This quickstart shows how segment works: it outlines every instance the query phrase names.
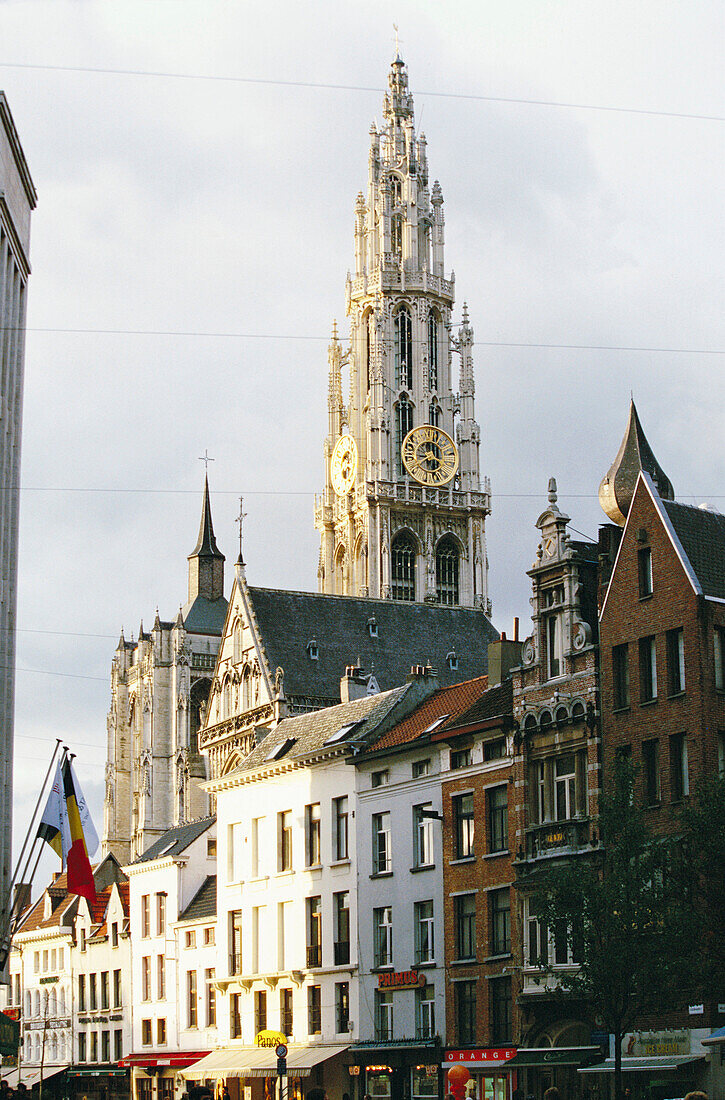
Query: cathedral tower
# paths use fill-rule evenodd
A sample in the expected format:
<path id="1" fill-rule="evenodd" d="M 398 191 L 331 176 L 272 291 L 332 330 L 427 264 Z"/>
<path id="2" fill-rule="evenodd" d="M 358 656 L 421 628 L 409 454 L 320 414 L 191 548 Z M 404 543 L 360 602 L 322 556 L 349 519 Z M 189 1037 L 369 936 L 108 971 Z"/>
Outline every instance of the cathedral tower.
<path id="1" fill-rule="evenodd" d="M 426 138 L 416 131 L 406 68 L 398 55 L 389 73 L 389 89 L 384 98 L 382 130 L 371 126 L 367 193 L 358 195 L 355 207 L 355 271 L 347 276 L 346 303 L 350 324 L 350 345 L 344 349 L 334 325 L 329 351 L 328 433 L 325 443 L 326 488 L 315 506 L 315 522 L 322 538 L 317 582 L 322 593 L 432 602 L 489 609 L 485 520 L 490 511 L 490 485 L 479 476 L 479 430 L 474 411 L 473 334 L 465 304 L 458 334 L 452 332 L 454 276 L 445 277 L 443 194 L 437 180 L 429 187 Z M 454 351 L 461 366 L 456 390 L 452 381 Z M 349 403 L 343 403 L 343 373 L 349 374 Z"/>

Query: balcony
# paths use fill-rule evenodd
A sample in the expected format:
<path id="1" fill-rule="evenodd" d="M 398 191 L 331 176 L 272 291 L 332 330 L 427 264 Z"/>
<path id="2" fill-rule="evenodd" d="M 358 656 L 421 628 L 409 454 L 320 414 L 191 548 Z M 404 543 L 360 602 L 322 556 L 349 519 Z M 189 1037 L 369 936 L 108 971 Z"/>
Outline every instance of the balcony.
<path id="1" fill-rule="evenodd" d="M 308 969 L 321 967 L 322 963 L 322 953 L 320 944 L 313 945 L 308 945 L 306 955 Z"/>
<path id="2" fill-rule="evenodd" d="M 346 941 L 342 941 L 334 943 L 334 965 L 345 965 L 349 964 L 350 958 L 350 943 Z"/>
<path id="3" fill-rule="evenodd" d="M 234 953 L 229 955 L 229 972 L 230 976 L 235 975 L 240 975 L 242 972 L 242 957 L 241 953 Z"/>
<path id="4" fill-rule="evenodd" d="M 549 822 L 527 828 L 525 836 L 525 850 L 519 849 L 515 861 L 519 863 L 526 861 L 577 854 L 589 850 L 598 843 L 593 839 L 589 817 Z"/>
<path id="5" fill-rule="evenodd" d="M 191 668 L 195 671 L 209 671 L 213 672 L 216 662 L 216 654 L 212 654 L 192 653 L 191 658 Z"/>

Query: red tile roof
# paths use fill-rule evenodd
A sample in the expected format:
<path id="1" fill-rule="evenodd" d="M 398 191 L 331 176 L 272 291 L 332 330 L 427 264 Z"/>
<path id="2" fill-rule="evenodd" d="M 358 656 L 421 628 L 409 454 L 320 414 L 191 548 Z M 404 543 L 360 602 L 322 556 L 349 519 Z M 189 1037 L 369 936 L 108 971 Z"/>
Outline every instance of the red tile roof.
<path id="1" fill-rule="evenodd" d="M 479 677 L 440 689 L 427 698 L 410 714 L 369 746 L 368 751 L 374 752 L 415 741 L 438 719 L 445 716 L 447 722 L 454 720 L 461 714 L 471 708 L 486 691 L 488 682 L 487 674 Z"/>

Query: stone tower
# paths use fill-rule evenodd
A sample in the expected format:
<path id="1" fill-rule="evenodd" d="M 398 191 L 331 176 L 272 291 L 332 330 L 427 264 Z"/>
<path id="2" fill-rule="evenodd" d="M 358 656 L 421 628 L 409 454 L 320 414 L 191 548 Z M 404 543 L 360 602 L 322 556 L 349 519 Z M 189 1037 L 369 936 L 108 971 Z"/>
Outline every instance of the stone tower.
<path id="1" fill-rule="evenodd" d="M 317 582 L 322 593 L 389 598 L 489 609 L 485 520 L 490 511 L 490 485 L 479 476 L 479 430 L 474 411 L 473 334 L 465 304 L 457 337 L 452 332 L 454 276 L 445 277 L 443 195 L 438 181 L 429 186 L 426 138 L 416 131 L 405 63 L 397 55 L 389 74 L 389 89 L 383 100 L 383 128 L 371 127 L 367 194 L 359 194 L 355 206 L 355 271 L 347 276 L 346 305 L 350 323 L 350 345 L 344 349 L 334 325 L 329 351 L 328 434 L 325 443 L 325 491 L 315 505 L 315 523 L 322 537 Z M 453 352 L 461 364 L 456 390 L 453 385 Z M 348 403 L 343 398 L 343 371 L 350 377 Z"/>
<path id="2" fill-rule="evenodd" d="M 206 479 L 198 540 L 188 560 L 188 601 L 173 621 L 161 621 L 157 611 L 151 631 L 145 632 L 142 623 L 136 641 L 126 641 L 122 632 L 112 663 L 105 798 L 102 855 L 112 854 L 123 864 L 136 858 L 168 829 L 208 812 L 208 800 L 199 783 L 206 778 L 205 762 L 199 750 L 199 731 L 205 720 L 208 698 L 228 604 L 223 594 L 224 558 L 217 546 L 213 530 L 208 483 Z"/>

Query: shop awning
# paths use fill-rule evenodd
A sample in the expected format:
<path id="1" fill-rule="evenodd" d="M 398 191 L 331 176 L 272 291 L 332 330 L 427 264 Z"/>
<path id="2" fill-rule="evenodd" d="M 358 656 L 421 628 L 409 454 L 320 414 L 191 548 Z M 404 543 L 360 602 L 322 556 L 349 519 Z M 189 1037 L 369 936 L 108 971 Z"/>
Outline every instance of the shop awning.
<path id="1" fill-rule="evenodd" d="M 69 1071 L 69 1077 L 125 1077 L 129 1073 L 128 1069 L 115 1067 L 102 1068 L 87 1068 L 73 1069 Z"/>
<path id="2" fill-rule="evenodd" d="M 623 1073 L 642 1072 L 667 1071 L 677 1070 L 681 1067 L 701 1061 L 703 1056 L 691 1055 L 671 1055 L 673 1056 L 622 1057 L 622 1069 Z M 599 1064 L 580 1068 L 578 1073 L 614 1073 L 614 1058 L 608 1058 Z"/>
<path id="3" fill-rule="evenodd" d="M 181 1076 L 189 1080 L 203 1080 L 218 1077 L 276 1077 L 277 1059 L 274 1049 L 254 1046 L 226 1047 L 215 1051 L 181 1071 Z M 298 1044 L 288 1046 L 287 1063 L 287 1075 L 294 1077 L 308 1076 L 316 1065 L 348 1050 L 348 1046 L 331 1046 L 319 1044 Z"/>
<path id="4" fill-rule="evenodd" d="M 20 1072 L 20 1081 L 30 1088 L 40 1081 L 41 1071 L 39 1066 L 35 1067 L 21 1067 Z M 43 1081 L 45 1082 L 63 1072 L 69 1067 L 66 1063 L 60 1066 L 47 1066 L 43 1068 Z M 18 1082 L 18 1069 L 14 1068 L 7 1075 L 3 1072 L 2 1081 L 7 1083 L 10 1088 L 17 1088 Z"/>
<path id="5" fill-rule="evenodd" d="M 725 1043 L 725 1027 L 721 1027 L 713 1032 L 701 1041 L 703 1045 L 714 1045 L 722 1043 Z"/>
<path id="6" fill-rule="evenodd" d="M 132 1053 L 119 1061 L 119 1066 L 137 1067 L 142 1069 L 171 1067 L 176 1068 L 184 1068 L 189 1066 L 208 1055 L 209 1051 L 203 1051 L 170 1052 L 166 1054 Z"/>
<path id="7" fill-rule="evenodd" d="M 552 1066 L 581 1066 L 596 1059 L 601 1059 L 601 1048 L 597 1046 L 567 1047 L 519 1048 L 513 1058 L 507 1062 L 507 1067 L 513 1069 L 536 1068 Z"/>

